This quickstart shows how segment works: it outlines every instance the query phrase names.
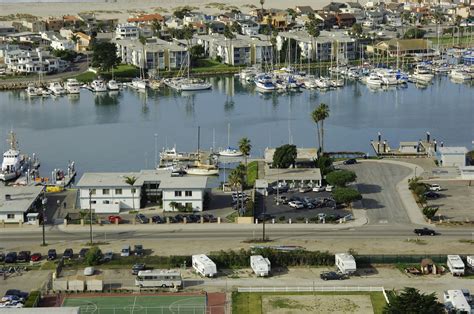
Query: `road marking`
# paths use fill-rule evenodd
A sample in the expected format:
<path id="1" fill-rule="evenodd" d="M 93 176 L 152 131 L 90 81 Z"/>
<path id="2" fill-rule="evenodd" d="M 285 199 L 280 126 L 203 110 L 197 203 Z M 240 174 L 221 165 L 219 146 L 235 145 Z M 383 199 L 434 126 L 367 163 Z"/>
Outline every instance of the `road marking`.
<path id="1" fill-rule="evenodd" d="M 134 313 L 134 311 L 136 304 L 137 296 L 135 296 L 134 301 L 134 302 L 131 313 Z"/>
<path id="2" fill-rule="evenodd" d="M 388 221 L 386 220 L 379 220 L 379 223 L 382 224 L 388 224 Z"/>

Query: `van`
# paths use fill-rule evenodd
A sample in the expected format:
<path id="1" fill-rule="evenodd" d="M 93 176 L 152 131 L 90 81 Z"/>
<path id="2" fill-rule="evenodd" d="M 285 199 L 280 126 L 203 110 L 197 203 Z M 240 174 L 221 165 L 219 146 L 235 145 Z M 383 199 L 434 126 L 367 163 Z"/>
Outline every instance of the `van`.
<path id="1" fill-rule="evenodd" d="M 130 252 L 131 250 L 130 245 L 126 245 L 122 248 L 120 256 L 125 257 L 126 257 L 130 256 Z"/>

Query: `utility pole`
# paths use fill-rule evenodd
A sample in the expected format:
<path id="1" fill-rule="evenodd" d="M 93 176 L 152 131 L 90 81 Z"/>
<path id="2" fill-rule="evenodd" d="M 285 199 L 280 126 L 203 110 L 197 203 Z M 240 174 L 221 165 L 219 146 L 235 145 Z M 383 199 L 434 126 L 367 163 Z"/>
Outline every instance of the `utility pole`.
<path id="1" fill-rule="evenodd" d="M 45 231 L 46 215 L 46 211 L 47 199 L 43 193 L 42 205 L 43 213 L 42 231 L 42 246 L 46 246 L 45 237 Z"/>
<path id="2" fill-rule="evenodd" d="M 92 247 L 93 241 L 92 224 L 92 189 L 89 189 L 89 201 L 90 219 L 89 225 L 90 227 L 90 244 Z"/>
<path id="3" fill-rule="evenodd" d="M 155 169 L 157 168 L 158 164 L 158 156 L 157 139 L 158 135 L 156 132 L 154 135 L 155 154 L 154 158 L 155 160 L 154 159 L 155 166 L 154 164 Z"/>
<path id="4" fill-rule="evenodd" d="M 263 212 L 262 219 L 263 217 L 262 222 L 262 240 L 264 243 L 266 238 L 265 231 L 266 231 L 265 228 L 266 217 L 265 216 L 265 199 L 263 195 L 259 197 L 261 197 L 262 205 L 262 214 Z"/>

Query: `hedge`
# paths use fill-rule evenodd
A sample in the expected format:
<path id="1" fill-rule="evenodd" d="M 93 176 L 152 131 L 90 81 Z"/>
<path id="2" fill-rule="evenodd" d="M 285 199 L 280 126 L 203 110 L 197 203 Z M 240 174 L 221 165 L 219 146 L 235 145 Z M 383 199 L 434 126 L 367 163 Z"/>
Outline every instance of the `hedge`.
<path id="1" fill-rule="evenodd" d="M 24 307 L 28 308 L 32 308 L 37 306 L 39 302 L 40 296 L 40 291 L 31 291 L 27 299 L 24 304 Z"/>

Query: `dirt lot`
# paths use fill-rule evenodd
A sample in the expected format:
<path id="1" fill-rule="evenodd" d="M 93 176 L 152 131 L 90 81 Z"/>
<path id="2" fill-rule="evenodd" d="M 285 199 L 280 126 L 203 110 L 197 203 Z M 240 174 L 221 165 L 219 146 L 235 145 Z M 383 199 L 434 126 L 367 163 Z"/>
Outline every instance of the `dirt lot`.
<path id="1" fill-rule="evenodd" d="M 49 275 L 50 271 L 28 271 L 24 273 L 7 276 L 5 280 L 1 276 L 0 281 L 0 296 L 3 296 L 8 289 L 18 289 L 22 291 L 29 292 L 32 290 L 37 289 L 43 286 L 47 282 Z"/>
<path id="2" fill-rule="evenodd" d="M 437 199 L 429 200 L 428 204 L 432 206 L 439 206 L 438 214 L 439 214 L 445 219 L 452 221 L 474 221 L 474 185 L 469 186 L 469 181 L 429 181 L 429 183 L 438 183 L 444 189 L 438 193 L 442 196 Z"/>
<path id="3" fill-rule="evenodd" d="M 315 296 L 311 295 L 295 295 L 291 296 L 262 296 L 263 313 L 282 314 L 295 314 L 299 313 L 303 314 L 316 313 L 360 313 L 360 314 L 373 312 L 370 296 L 366 295 L 319 295 Z"/>

